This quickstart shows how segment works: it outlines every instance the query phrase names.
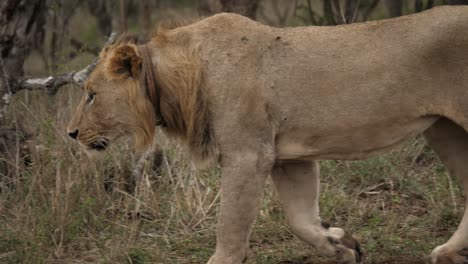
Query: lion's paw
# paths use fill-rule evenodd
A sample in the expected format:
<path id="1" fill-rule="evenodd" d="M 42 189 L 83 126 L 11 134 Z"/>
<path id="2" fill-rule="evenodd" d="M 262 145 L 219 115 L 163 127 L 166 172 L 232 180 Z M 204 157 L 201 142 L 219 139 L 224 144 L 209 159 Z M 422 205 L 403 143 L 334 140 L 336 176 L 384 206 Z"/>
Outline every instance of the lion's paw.
<path id="1" fill-rule="evenodd" d="M 241 264 L 253 264 L 255 260 L 255 256 L 252 250 L 249 249 L 244 257 L 239 257 L 241 256 L 237 254 L 235 255 L 228 255 L 228 256 L 220 254 L 216 254 L 216 253 L 211 257 L 207 263 L 208 264 Z"/>
<path id="2" fill-rule="evenodd" d="M 432 263 L 435 264 L 468 264 L 468 248 L 464 248 L 460 250 L 454 250 L 447 246 L 441 246 L 437 248 L 436 248 L 431 255 Z"/>
<path id="3" fill-rule="evenodd" d="M 344 235 L 338 239 L 334 237 L 328 237 L 329 242 L 334 245 L 337 249 L 337 263 L 342 264 L 360 264 L 364 263 L 365 256 L 363 252 L 359 242 L 348 232 L 344 231 Z"/>

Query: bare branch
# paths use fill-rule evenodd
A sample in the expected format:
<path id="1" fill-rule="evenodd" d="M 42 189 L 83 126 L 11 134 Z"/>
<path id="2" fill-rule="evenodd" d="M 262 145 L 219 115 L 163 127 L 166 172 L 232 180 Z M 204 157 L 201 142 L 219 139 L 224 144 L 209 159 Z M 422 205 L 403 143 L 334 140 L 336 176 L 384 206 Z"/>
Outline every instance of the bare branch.
<path id="1" fill-rule="evenodd" d="M 75 84 L 81 87 L 84 83 L 89 75 L 94 69 L 98 62 L 97 58 L 94 62 L 79 71 L 75 71 L 68 73 L 56 76 L 51 76 L 43 78 L 32 78 L 16 80 L 12 79 L 8 80 L 9 92 L 10 94 L 14 94 L 22 90 L 46 90 L 50 94 L 55 94 L 61 86 L 68 84 Z M 110 36 L 105 46 L 110 45 L 116 41 L 117 33 L 113 32 Z"/>
<path id="2" fill-rule="evenodd" d="M 73 77 L 74 73 L 68 73 L 63 75 L 57 76 L 51 76 L 44 78 L 39 78 L 25 79 L 13 84 L 12 94 L 16 94 L 15 93 L 25 89 L 28 90 L 46 90 L 49 94 L 54 94 L 57 92 L 58 88 L 69 83 L 73 83 Z"/>

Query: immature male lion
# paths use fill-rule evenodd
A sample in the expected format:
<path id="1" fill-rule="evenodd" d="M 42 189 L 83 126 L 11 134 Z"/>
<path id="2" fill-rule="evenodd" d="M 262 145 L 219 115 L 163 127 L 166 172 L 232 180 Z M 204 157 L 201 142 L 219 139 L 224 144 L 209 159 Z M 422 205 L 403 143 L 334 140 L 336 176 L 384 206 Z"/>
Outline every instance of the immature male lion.
<path id="1" fill-rule="evenodd" d="M 440 7 L 423 13 L 388 20 L 333 27 L 271 28 L 235 14 L 220 14 L 183 27 L 161 30 L 148 44 L 139 46 L 123 42 L 107 48 L 101 54 L 100 62 L 87 82 L 84 95 L 67 131 L 91 152 L 103 150 L 117 137 L 134 133 L 139 147 L 150 145 L 157 123 L 165 133 L 185 141 L 193 157 L 198 160 L 214 159 L 222 166 L 223 176 L 216 251 L 209 264 L 242 263 L 246 257 L 251 228 L 256 216 L 267 175 L 272 176 L 292 230 L 297 236 L 317 249 L 320 254 L 336 257 L 338 263 L 362 263 L 363 259 L 359 244 L 341 229 L 322 224 L 319 215 L 319 169 L 317 159 L 362 159 L 384 152 L 421 132 L 450 170 L 468 191 L 468 7 Z M 468 211 L 466 211 L 459 228 L 448 242 L 434 250 L 431 255 L 432 263 L 468 263 Z"/>

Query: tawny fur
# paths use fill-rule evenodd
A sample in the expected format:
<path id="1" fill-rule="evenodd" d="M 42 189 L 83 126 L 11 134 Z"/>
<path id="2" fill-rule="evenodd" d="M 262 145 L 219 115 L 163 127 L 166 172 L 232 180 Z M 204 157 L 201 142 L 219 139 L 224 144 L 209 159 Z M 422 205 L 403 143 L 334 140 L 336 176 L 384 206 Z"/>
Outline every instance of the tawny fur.
<path id="1" fill-rule="evenodd" d="M 140 70 L 142 59 L 137 53 L 135 45 L 131 44 L 122 44 L 118 45 L 111 50 L 109 55 L 106 59 L 106 72 L 109 79 L 113 79 L 122 80 L 130 77 L 138 79 L 138 74 Z"/>
<path id="2" fill-rule="evenodd" d="M 201 62 L 199 56 L 199 44 L 191 39 L 190 35 L 182 34 L 173 34 L 165 29 L 160 29 L 150 44 L 155 46 L 153 47 L 165 55 L 160 56 L 156 66 L 157 72 L 157 78 L 161 87 L 161 112 L 167 126 L 163 128 L 167 135 L 176 137 L 186 142 L 192 155 L 191 156 L 194 161 L 199 164 L 217 160 L 217 151 L 213 133 L 210 122 L 210 109 L 206 92 L 202 83 L 202 75 Z"/>

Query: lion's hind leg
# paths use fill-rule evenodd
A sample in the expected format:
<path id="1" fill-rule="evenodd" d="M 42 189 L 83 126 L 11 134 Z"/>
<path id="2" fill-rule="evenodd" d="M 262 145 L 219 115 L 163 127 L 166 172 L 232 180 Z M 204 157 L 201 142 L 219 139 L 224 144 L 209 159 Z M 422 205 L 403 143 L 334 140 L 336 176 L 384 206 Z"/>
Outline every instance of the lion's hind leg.
<path id="1" fill-rule="evenodd" d="M 291 230 L 301 239 L 315 248 L 320 255 L 337 258 L 338 263 L 345 264 L 355 264 L 363 262 L 363 255 L 359 243 L 350 235 L 342 229 L 331 227 L 327 224 L 322 223 L 319 216 L 319 207 L 318 203 L 319 195 L 319 164 L 315 161 L 295 161 L 291 162 L 283 162 L 276 164 L 273 170 L 272 177 L 279 194 L 279 197 L 285 211 L 287 220 L 291 227 Z"/>
<path id="2" fill-rule="evenodd" d="M 433 250 L 431 254 L 431 259 L 434 264 L 468 264 L 468 210 L 466 209 L 468 205 L 468 132 L 460 126 L 446 118 L 441 118 L 431 127 L 424 133 L 429 145 L 433 148 L 452 175 L 456 176 L 463 186 L 465 194 L 465 213 L 461 222 L 457 230 L 447 242 Z"/>

